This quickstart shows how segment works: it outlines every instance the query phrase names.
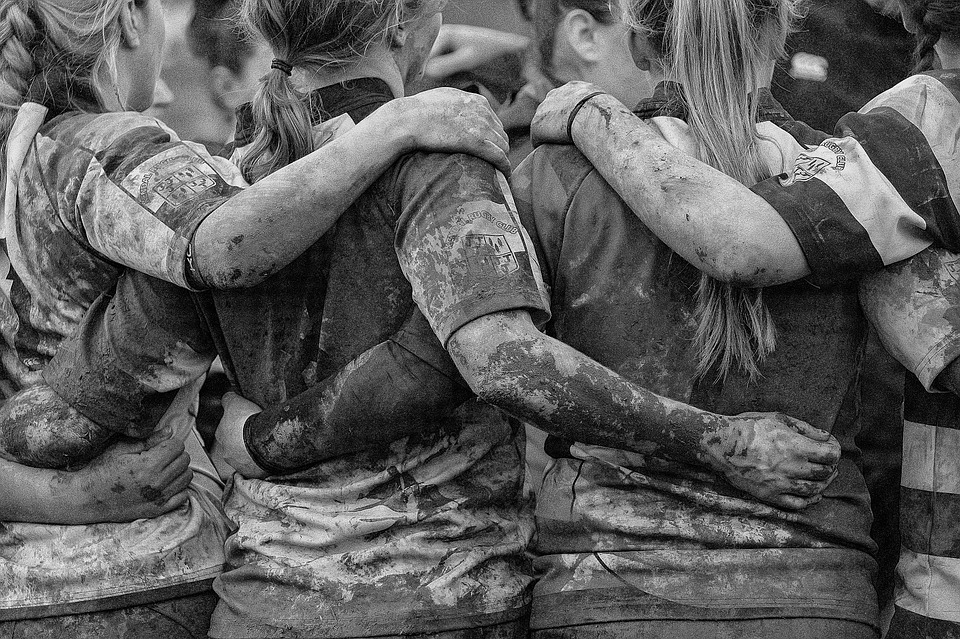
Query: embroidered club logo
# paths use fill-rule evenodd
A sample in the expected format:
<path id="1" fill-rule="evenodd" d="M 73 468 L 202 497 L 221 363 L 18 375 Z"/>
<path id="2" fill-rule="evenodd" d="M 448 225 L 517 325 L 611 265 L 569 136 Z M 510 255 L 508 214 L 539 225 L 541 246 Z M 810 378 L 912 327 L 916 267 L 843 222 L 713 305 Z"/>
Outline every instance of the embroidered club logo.
<path id="1" fill-rule="evenodd" d="M 486 234 L 467 234 L 463 240 L 464 253 L 468 270 L 475 275 L 499 276 L 505 276 L 519 270 L 519 263 L 504 235 Z"/>
<path id="2" fill-rule="evenodd" d="M 195 165 L 188 165 L 166 177 L 153 188 L 154 192 L 173 207 L 177 208 L 191 201 L 200 195 L 216 186 L 216 181 L 202 171 Z"/>
<path id="3" fill-rule="evenodd" d="M 955 284 L 960 282 L 960 260 L 956 259 L 949 259 L 945 258 L 944 264 L 944 269 L 950 278 L 952 279 Z"/>
<path id="4" fill-rule="evenodd" d="M 794 181 L 799 182 L 807 181 L 813 178 L 832 163 L 822 158 L 801 154 L 798 157 L 794 173 Z"/>

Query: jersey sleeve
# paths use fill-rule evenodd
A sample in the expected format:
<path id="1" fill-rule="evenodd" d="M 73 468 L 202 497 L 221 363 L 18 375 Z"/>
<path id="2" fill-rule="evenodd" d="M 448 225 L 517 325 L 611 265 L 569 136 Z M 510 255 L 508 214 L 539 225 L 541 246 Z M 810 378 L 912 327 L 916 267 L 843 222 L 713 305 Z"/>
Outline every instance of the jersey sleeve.
<path id="1" fill-rule="evenodd" d="M 864 312 L 877 330 L 887 350 L 915 375 L 927 391 L 936 391 L 934 384 L 939 374 L 960 355 L 960 256 L 942 249 L 931 248 L 909 260 L 884 269 L 862 279 L 860 293 Z"/>
<path id="2" fill-rule="evenodd" d="M 753 187 L 787 222 L 803 249 L 815 281 L 825 284 L 860 275 L 913 256 L 932 244 L 960 252 L 960 216 L 957 209 L 960 193 L 960 147 L 944 142 L 960 135 L 960 105 L 950 83 L 927 75 L 913 77 L 868 103 L 859 113 L 846 114 L 837 125 L 836 135 L 800 153 L 787 174 L 764 181 Z"/>
<path id="3" fill-rule="evenodd" d="M 408 157 L 397 173 L 395 201 L 398 217 L 395 249 L 404 274 L 411 284 L 414 299 L 443 344 L 462 326 L 484 315 L 507 310 L 527 309 L 538 326 L 544 324 L 549 316 L 549 304 L 536 255 L 527 233 L 519 222 L 506 179 L 492 165 L 468 155 L 419 153 Z"/>
<path id="4" fill-rule="evenodd" d="M 140 118 L 131 122 L 101 124 L 127 127 L 123 133 L 111 139 L 91 156 L 78 190 L 70 224 L 86 243 L 106 258 L 183 287 L 191 287 L 187 264 L 187 255 L 196 229 L 209 214 L 246 185 L 238 169 L 226 159 L 210 155 L 202 145 L 181 141 L 168 129 L 148 117 L 123 115 Z"/>
<path id="5" fill-rule="evenodd" d="M 62 343 L 56 355 L 43 371 L 43 378 L 59 396 L 90 420 L 116 433 L 133 437 L 145 437 L 152 432 L 174 400 L 178 390 L 198 379 L 206 373 L 216 355 L 214 345 L 188 291 L 138 272 L 128 270 L 119 280 L 115 292 L 102 295 L 90 308 L 75 335 Z"/>

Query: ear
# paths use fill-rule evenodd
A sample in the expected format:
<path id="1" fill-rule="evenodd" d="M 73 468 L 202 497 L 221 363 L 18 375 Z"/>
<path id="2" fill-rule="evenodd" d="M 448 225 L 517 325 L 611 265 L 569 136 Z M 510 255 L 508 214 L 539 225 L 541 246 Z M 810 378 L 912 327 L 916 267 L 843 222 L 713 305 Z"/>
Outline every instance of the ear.
<path id="1" fill-rule="evenodd" d="M 402 22 L 391 28 L 389 45 L 391 49 L 399 49 L 403 47 L 409 34 L 409 31 Z"/>
<path id="2" fill-rule="evenodd" d="M 213 102 L 219 107 L 232 114 L 244 100 L 244 96 L 241 90 L 241 81 L 238 75 L 225 66 L 219 65 L 212 68 L 210 74 L 211 93 Z"/>
<path id="3" fill-rule="evenodd" d="M 649 72 L 655 68 L 659 69 L 660 65 L 659 55 L 646 36 L 636 32 L 630 32 L 629 48 L 635 64 L 642 71 Z"/>
<path id="4" fill-rule="evenodd" d="M 603 55 L 603 51 L 598 40 L 598 28 L 601 24 L 588 12 L 581 9 L 575 9 L 570 11 L 565 15 L 560 24 L 561 33 L 569 45 L 582 61 L 592 63 L 599 62 Z"/>
<path id="5" fill-rule="evenodd" d="M 143 20 L 140 14 L 140 10 L 136 5 L 134 0 L 125 0 L 121 6 L 119 17 L 121 36 L 121 45 L 134 50 L 140 46 L 140 30 L 143 25 Z"/>

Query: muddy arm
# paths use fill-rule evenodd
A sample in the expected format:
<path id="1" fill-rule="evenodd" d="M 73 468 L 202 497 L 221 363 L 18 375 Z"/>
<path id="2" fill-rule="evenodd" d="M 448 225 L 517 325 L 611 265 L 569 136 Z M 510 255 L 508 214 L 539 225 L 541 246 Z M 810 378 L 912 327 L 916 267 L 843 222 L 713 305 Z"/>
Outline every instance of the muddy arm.
<path id="1" fill-rule="evenodd" d="M 719 416 L 648 392 L 564 344 L 538 332 L 524 311 L 490 314 L 466 325 L 453 335 L 447 345 L 461 373 L 480 398 L 559 437 L 666 457 L 706 466 L 725 476 L 732 484 L 765 501 L 787 508 L 801 508 L 820 499 L 819 494 L 831 480 L 840 455 L 839 444 L 826 433 L 780 414 L 749 414 L 733 417 Z"/>
<path id="2" fill-rule="evenodd" d="M 64 401 L 48 386 L 41 384 L 18 393 L 6 401 L 0 409 L 0 457 L 34 467 L 59 469 L 72 465 L 81 465 L 99 454 L 116 438 L 117 434 L 90 421 Z"/>

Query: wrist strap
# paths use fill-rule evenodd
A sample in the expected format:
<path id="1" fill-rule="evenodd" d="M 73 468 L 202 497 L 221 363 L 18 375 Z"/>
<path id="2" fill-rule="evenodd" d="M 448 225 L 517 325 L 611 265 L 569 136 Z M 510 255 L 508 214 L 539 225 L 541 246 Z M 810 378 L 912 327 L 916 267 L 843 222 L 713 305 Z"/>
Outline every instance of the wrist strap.
<path id="1" fill-rule="evenodd" d="M 588 101 L 597 96 L 605 94 L 603 91 L 596 91 L 581 99 L 572 110 L 568 119 L 567 128 L 567 137 L 571 144 L 573 143 L 573 136 L 572 132 L 575 119 L 578 114 Z"/>

